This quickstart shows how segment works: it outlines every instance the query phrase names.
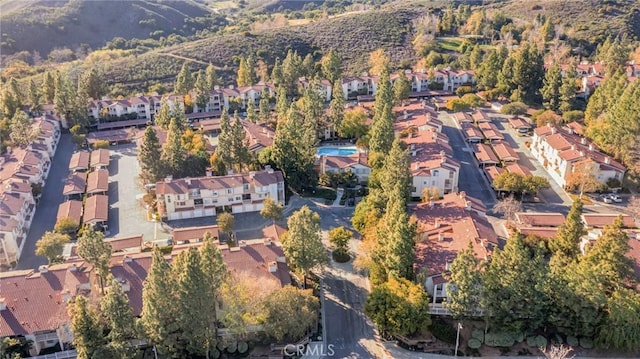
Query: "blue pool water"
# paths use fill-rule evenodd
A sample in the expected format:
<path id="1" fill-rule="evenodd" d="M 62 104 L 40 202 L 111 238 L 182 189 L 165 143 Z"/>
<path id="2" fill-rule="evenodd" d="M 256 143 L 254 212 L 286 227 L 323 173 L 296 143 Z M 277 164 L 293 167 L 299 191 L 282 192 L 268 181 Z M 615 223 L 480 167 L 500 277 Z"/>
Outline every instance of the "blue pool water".
<path id="1" fill-rule="evenodd" d="M 318 156 L 325 155 L 342 156 L 346 156 L 351 155 L 357 153 L 357 148 L 355 147 L 319 147 L 317 150 L 317 154 Z"/>

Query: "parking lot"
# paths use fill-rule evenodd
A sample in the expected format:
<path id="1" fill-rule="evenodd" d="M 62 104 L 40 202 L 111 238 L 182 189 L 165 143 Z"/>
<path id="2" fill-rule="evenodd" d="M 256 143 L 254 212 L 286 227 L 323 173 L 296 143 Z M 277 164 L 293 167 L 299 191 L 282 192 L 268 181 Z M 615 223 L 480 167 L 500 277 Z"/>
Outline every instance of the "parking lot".
<path id="1" fill-rule="evenodd" d="M 145 192 L 138 180 L 139 168 L 137 157 L 137 149 L 135 144 L 124 144 L 110 147 L 109 184 L 109 232 L 108 237 L 121 237 L 139 234 L 143 234 L 145 241 L 155 239 L 167 239 L 169 235 L 160 224 L 156 224 L 147 220 L 147 212 L 138 198 Z"/>

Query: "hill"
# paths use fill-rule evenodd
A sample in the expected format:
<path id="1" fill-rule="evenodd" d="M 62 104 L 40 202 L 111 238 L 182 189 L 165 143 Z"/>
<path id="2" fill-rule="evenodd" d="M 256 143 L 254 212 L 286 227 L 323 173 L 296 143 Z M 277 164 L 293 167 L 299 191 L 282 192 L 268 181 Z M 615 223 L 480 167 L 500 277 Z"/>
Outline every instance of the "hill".
<path id="1" fill-rule="evenodd" d="M 120 84 L 129 91 L 142 90 L 154 83 L 172 81 L 186 59 L 190 60 L 192 70 L 203 68 L 210 62 L 224 67 L 218 72 L 230 85 L 235 75 L 234 56 L 254 54 L 271 65 L 277 56 L 283 59 L 289 49 L 296 50 L 303 56 L 310 53 L 318 60 L 326 50 L 333 48 L 337 50 L 342 58 L 345 69 L 348 73 L 356 74 L 367 70 L 369 53 L 379 48 L 384 48 L 391 56 L 393 64 L 411 64 L 417 57 L 412 47 L 411 20 L 420 14 L 419 9 L 395 9 L 393 10 L 378 10 L 323 20 L 305 25 L 275 29 L 253 33 L 248 32 L 211 37 L 145 53 L 137 56 L 131 56 L 104 63 L 103 68 L 107 82 L 111 84 Z"/>
<path id="2" fill-rule="evenodd" d="M 595 48 L 594 44 L 602 41 L 608 36 L 617 36 L 640 39 L 640 1 L 634 0 L 585 0 L 575 1 L 553 0 L 501 0 L 487 5 L 488 8 L 500 10 L 508 16 L 526 21 L 530 21 L 540 14 L 548 16 L 552 19 L 554 23 L 559 24 L 565 29 L 565 34 L 591 50 Z"/>
<path id="3" fill-rule="evenodd" d="M 6 55 L 21 51 L 37 51 L 45 58 L 53 48 L 62 47 L 74 49 L 84 43 L 93 48 L 100 48 L 115 37 L 121 37 L 127 39 L 167 36 L 172 33 L 185 36 L 190 35 L 210 25 L 207 19 L 211 16 L 211 12 L 204 4 L 191 0 L 180 1 L 174 0 L 97 1 L 67 0 L 22 0 L 0 2 L 0 20 L 2 24 L 2 52 Z"/>

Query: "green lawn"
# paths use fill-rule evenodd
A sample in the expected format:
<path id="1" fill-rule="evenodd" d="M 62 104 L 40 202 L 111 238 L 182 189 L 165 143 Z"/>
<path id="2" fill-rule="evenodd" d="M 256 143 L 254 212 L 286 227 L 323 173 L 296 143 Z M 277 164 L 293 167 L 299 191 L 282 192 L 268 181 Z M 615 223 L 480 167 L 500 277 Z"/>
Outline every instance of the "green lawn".
<path id="1" fill-rule="evenodd" d="M 458 52 L 459 47 L 463 39 L 458 37 L 440 37 L 436 39 L 436 40 L 440 47 L 445 50 L 449 51 Z"/>

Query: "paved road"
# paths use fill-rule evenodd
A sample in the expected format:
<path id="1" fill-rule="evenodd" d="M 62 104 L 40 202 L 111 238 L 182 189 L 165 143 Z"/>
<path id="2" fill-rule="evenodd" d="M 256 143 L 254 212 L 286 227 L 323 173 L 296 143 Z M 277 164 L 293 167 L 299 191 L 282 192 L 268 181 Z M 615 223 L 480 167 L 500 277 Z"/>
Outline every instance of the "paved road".
<path id="1" fill-rule="evenodd" d="M 169 237 L 168 233 L 164 231 L 160 225 L 157 226 L 157 232 L 155 232 L 155 223 L 148 221 L 146 211 L 136 197 L 145 193 L 138 182 L 139 168 L 137 160 L 137 149 L 135 144 L 124 144 L 110 147 L 109 184 L 109 237 L 119 237 L 142 234 L 145 241 L 154 239 L 154 232 L 157 233 L 157 239 L 165 239 Z"/>
<path id="2" fill-rule="evenodd" d="M 494 192 L 489 186 L 487 181 L 477 165 L 476 161 L 461 133 L 459 129 L 455 126 L 454 121 L 449 114 L 441 113 L 438 119 L 445 123 L 441 131 L 448 136 L 450 144 L 453 150 L 454 157 L 461 165 L 459 176 L 459 190 L 464 191 L 471 196 L 480 200 L 489 208 L 496 202 Z"/>
<path id="3" fill-rule="evenodd" d="M 75 149 L 75 145 L 71 141 L 71 135 L 67 134 L 62 134 L 60 138 L 58 146 L 52 162 L 50 171 L 32 222 L 31 227 L 27 236 L 17 268 L 18 269 L 34 269 L 43 264 L 47 264 L 46 257 L 35 256 L 35 244 L 42 236 L 46 231 L 53 230 L 56 220 L 58 207 L 64 200 L 63 192 L 64 182 L 68 174 L 68 167 L 69 161 Z"/>

